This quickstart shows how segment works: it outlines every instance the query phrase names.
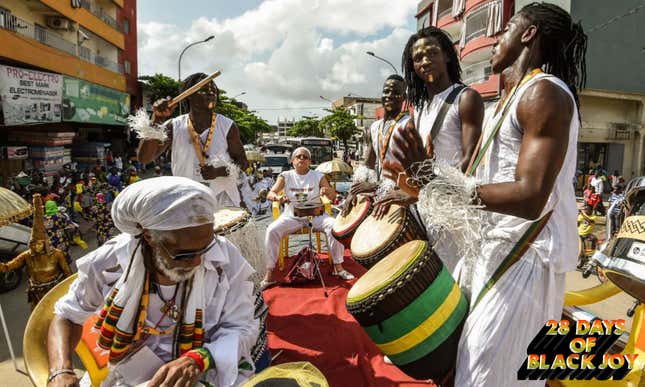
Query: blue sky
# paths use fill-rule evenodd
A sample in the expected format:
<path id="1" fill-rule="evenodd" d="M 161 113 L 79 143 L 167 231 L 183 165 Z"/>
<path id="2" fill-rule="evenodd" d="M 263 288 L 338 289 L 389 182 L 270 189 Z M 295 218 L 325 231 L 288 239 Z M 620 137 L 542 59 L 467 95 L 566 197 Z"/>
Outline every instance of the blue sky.
<path id="1" fill-rule="evenodd" d="M 214 34 L 214 40 L 191 48 L 182 57 L 182 77 L 197 71 L 208 73 L 218 69 L 223 72 L 216 82 L 231 95 L 246 92 L 240 99 L 273 125 L 279 116 L 299 118 L 303 114 L 324 114 L 322 108 L 327 104 L 319 96 L 335 99 L 348 93 L 378 97 L 384 78 L 393 71 L 386 65 L 366 55 L 364 51 L 373 51 L 398 65 L 403 47 L 415 27 L 414 15 L 418 0 L 243 0 L 229 1 L 185 0 L 181 2 L 166 0 L 139 0 L 138 5 L 139 75 L 147 75 L 160 72 L 177 78 L 177 60 L 182 49 L 190 43 Z M 178 3 L 186 5 L 177 8 Z"/>

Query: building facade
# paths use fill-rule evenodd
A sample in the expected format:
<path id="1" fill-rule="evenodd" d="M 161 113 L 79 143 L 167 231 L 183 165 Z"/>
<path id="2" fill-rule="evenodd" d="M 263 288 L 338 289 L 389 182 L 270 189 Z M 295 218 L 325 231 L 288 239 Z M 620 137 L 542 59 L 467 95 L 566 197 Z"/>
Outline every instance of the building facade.
<path id="1" fill-rule="evenodd" d="M 588 38 L 588 47 L 586 59 L 587 71 L 587 85 L 579 94 L 582 125 L 578 140 L 578 169 L 586 173 L 589 169 L 601 166 L 609 173 L 617 171 L 627 179 L 645 174 L 644 112 L 645 98 L 645 77 L 642 72 L 642 41 L 635 37 L 645 36 L 645 25 L 642 21 L 645 10 L 630 2 L 609 2 L 601 0 L 549 0 L 570 12 L 574 21 L 581 21 Z M 477 90 L 483 97 L 488 107 L 498 99 L 501 88 L 500 76 L 492 73 L 490 63 L 492 48 L 503 27 L 515 12 L 533 1 L 527 0 L 422 0 L 417 7 L 417 28 L 434 25 L 448 32 L 452 38 L 461 61 L 463 82 Z"/>
<path id="2" fill-rule="evenodd" d="M 52 175 L 64 164 L 74 161 L 80 166 L 104 163 L 109 151 L 120 154 L 126 153 L 125 129 L 126 119 L 133 107 L 140 104 L 140 94 L 137 82 L 136 0 L 0 0 L 0 93 L 2 114 L 0 118 L 0 142 L 9 146 L 29 148 L 29 158 L 21 162 L 9 158 L 6 149 L 1 156 L 3 181 L 17 170 L 39 169 L 47 175 Z"/>
<path id="3" fill-rule="evenodd" d="M 291 118 L 279 117 L 277 123 L 277 134 L 279 137 L 283 137 L 287 136 L 287 133 L 291 127 L 293 127 L 296 121 L 296 119 L 295 118 Z"/>

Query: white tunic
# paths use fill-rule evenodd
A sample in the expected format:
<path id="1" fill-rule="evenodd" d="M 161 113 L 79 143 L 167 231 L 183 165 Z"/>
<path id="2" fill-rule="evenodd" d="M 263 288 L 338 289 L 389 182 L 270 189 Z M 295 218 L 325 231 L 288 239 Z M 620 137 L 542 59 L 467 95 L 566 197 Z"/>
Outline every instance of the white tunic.
<path id="1" fill-rule="evenodd" d="M 204 347 L 208 349 L 214 360 L 214 368 L 206 373 L 206 380 L 217 386 L 235 386 L 243 376 L 243 371 L 238 369 L 238 363 L 242 358 L 251 363 L 250 350 L 256 341 L 258 333 L 258 321 L 254 319 L 254 306 L 253 285 L 248 279 L 253 270 L 235 246 L 222 237 L 216 237 L 218 242 L 210 251 L 203 255 L 203 262 L 206 272 L 204 294 L 206 300 L 206 309 L 204 313 Z M 127 234 L 121 234 L 77 261 L 78 267 L 78 277 L 71 286 L 69 292 L 55 304 L 55 314 L 63 317 L 77 324 L 81 324 L 102 308 L 106 297 L 111 291 L 112 287 L 125 270 L 138 240 Z M 172 360 L 172 334 L 158 336 L 150 336 L 145 343 L 151 350 L 165 362 Z M 157 294 L 151 294 L 149 307 L 150 312 L 146 323 L 153 326 L 158 320 L 159 313 L 150 309 L 160 305 Z M 216 269 L 221 268 L 221 275 Z"/>
<path id="2" fill-rule="evenodd" d="M 547 320 L 561 318 L 565 287 L 565 271 L 574 270 L 577 260 L 576 204 L 571 181 L 575 172 L 576 148 L 579 125 L 577 110 L 573 102 L 574 107 L 569 129 L 567 150 L 563 164 L 541 216 L 553 210 L 550 220 L 521 258 L 506 271 L 474 309 L 471 301 L 471 311 L 465 322 L 459 344 L 455 385 L 459 386 L 544 387 L 544 381 L 518 381 L 516 372 L 527 356 L 527 346 Z M 487 211 L 483 233 L 484 237 L 479 254 L 471 260 L 461 259 L 456 275 L 465 293 L 470 295 L 472 301 L 476 299 L 484 285 L 533 221 Z M 565 83 L 552 75 L 539 74 L 519 88 L 499 131 L 478 169 L 477 177 L 485 184 L 513 181 L 519 155 L 523 131 L 517 119 L 517 105 L 526 89 L 541 79 L 546 79 L 562 88 L 574 99 Z M 502 113 L 498 112 L 484 127 L 485 140 Z"/>
<path id="3" fill-rule="evenodd" d="M 294 204 L 303 203 L 310 201 L 310 203 L 320 203 L 321 199 L 318 197 L 320 194 L 320 181 L 324 176 L 320 171 L 310 170 L 304 175 L 300 175 L 294 170 L 290 170 L 281 173 L 285 180 L 284 192 L 291 202 L 286 204 L 284 213 L 285 215 L 294 216 L 293 210 Z M 310 199 L 317 197 L 316 199 L 312 200 Z"/>
<path id="4" fill-rule="evenodd" d="M 208 184 L 212 190 L 220 206 L 230 205 L 239 207 L 240 197 L 236 181 L 231 177 L 220 177 L 207 181 L 201 175 L 199 163 L 188 127 L 189 114 L 184 114 L 173 119 L 172 160 L 171 166 L 173 175 L 185 177 Z M 207 153 L 206 163 L 218 159 L 228 162 L 232 161 L 228 151 L 227 135 L 233 123 L 232 120 L 220 114 L 217 114 L 213 137 Z M 202 143 L 206 142 L 210 128 L 205 129 L 200 135 Z"/>
<path id="5" fill-rule="evenodd" d="M 432 139 L 433 148 L 437 159 L 444 161 L 454 166 L 459 166 L 463 155 L 462 136 L 461 121 L 459 111 L 459 102 L 462 94 L 468 88 L 464 88 L 458 94 L 449 108 L 444 119 L 443 124 L 436 137 Z M 415 125 L 419 122 L 418 130 L 423 142 L 426 147 L 427 138 L 430 133 L 441 107 L 448 96 L 459 84 L 454 84 L 445 90 L 435 95 L 431 102 L 420 111 L 417 107 L 414 112 L 415 120 Z"/>
<path id="6" fill-rule="evenodd" d="M 506 118 L 493 142 L 487 151 L 485 157 L 477 170 L 477 177 L 482 184 L 508 182 L 514 181 L 523 133 L 517 119 L 516 109 L 521 96 L 525 90 L 539 80 L 546 79 L 559 86 L 571 96 L 574 107 L 573 115 L 570 124 L 566 156 L 551 193 L 540 217 L 553 209 L 553 214 L 543 230 L 531 246 L 538 254 L 545 265 L 552 265 L 556 273 L 562 273 L 576 269 L 578 241 L 576 224 L 577 210 L 574 191 L 571 182 L 575 174 L 579 125 L 579 119 L 573 96 L 564 82 L 552 75 L 540 73 L 519 88 Z M 515 243 L 529 226 L 532 221 L 509 215 L 487 212 L 488 222 L 488 229 L 485 237 L 490 240 L 505 241 Z M 501 110 L 490 119 L 484 131 L 485 140 L 501 114 Z"/>
<path id="7" fill-rule="evenodd" d="M 381 144 L 379 141 L 379 133 L 381 133 L 381 140 L 386 138 L 388 129 L 394 120 L 392 119 L 384 122 L 384 119 L 379 119 L 370 125 L 370 132 L 372 147 L 376 155 L 375 170 L 377 171 L 379 180 L 381 179 L 382 170 L 381 161 Z M 410 118 L 410 116 L 406 114 L 397 121 L 394 127 L 390 138 L 388 147 L 385 153 L 385 160 L 396 161 L 396 159 L 393 154 L 393 150 L 398 148 L 395 142 L 395 137 L 400 136 L 399 132 L 405 128 Z"/>

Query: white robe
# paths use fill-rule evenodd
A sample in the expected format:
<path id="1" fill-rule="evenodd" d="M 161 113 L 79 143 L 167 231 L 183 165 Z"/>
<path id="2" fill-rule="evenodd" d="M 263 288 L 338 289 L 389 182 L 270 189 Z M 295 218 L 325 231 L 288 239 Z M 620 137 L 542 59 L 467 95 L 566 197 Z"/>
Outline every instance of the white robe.
<path id="1" fill-rule="evenodd" d="M 208 371 L 202 377 L 208 382 L 216 386 L 234 386 L 250 376 L 250 372 L 238 369 L 238 362 L 242 359 L 253 365 L 249 352 L 257 340 L 258 333 L 258 321 L 254 319 L 254 302 L 253 285 L 248 279 L 253 270 L 235 246 L 222 237 L 216 237 L 218 243 L 202 257 L 206 271 L 205 284 L 210 285 L 204 288 L 207 306 L 204 312 L 204 348 L 208 349 L 214 360 L 214 368 Z M 124 233 L 109 241 L 101 247 L 78 260 L 78 277 L 71 286 L 69 292 L 55 304 L 55 314 L 65 318 L 77 324 L 81 324 L 103 307 L 105 299 L 118 279 L 127 267 L 131 252 L 138 240 Z M 158 336 L 150 336 L 145 343 L 153 352 L 165 362 L 172 360 L 172 334 Z M 152 294 L 149 309 L 153 304 L 152 298 L 157 294 Z M 146 324 L 154 324 L 151 317 Z M 217 273 L 217 268 L 221 268 L 221 275 Z"/>

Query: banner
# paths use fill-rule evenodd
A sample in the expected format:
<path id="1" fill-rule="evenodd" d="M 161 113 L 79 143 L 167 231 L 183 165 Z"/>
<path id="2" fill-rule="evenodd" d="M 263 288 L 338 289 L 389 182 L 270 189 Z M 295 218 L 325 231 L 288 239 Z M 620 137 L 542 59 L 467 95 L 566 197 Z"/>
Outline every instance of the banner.
<path id="1" fill-rule="evenodd" d="M 123 125 L 127 123 L 126 119 L 130 110 L 130 97 L 128 94 L 78 79 L 65 76 L 63 90 L 63 121 L 68 121 L 88 123 Z"/>
<path id="2" fill-rule="evenodd" d="M 61 122 L 62 87 L 63 80 L 61 75 L 9 66 L 0 65 L 0 95 L 2 114 L 4 118 L 4 125 L 20 125 L 32 123 L 55 122 Z"/>

